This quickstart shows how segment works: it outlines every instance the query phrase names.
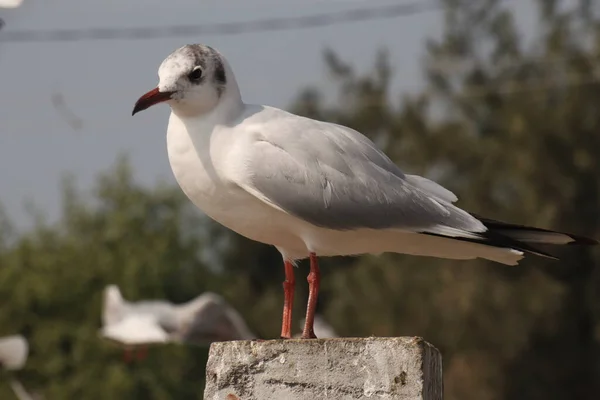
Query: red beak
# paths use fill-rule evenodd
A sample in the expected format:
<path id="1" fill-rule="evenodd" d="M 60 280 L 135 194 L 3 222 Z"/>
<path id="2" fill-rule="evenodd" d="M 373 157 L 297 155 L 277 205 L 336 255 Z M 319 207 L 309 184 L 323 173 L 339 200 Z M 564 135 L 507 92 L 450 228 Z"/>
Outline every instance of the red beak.
<path id="1" fill-rule="evenodd" d="M 132 116 L 139 112 L 144 110 L 154 105 L 171 99 L 173 92 L 160 92 L 158 88 L 155 88 L 140 97 L 136 103 L 132 112 Z"/>

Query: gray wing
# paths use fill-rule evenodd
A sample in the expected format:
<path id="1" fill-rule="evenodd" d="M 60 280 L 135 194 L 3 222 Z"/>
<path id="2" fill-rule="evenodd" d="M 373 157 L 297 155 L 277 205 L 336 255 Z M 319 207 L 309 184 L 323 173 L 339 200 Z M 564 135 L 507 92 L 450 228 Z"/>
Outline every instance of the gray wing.
<path id="1" fill-rule="evenodd" d="M 260 132 L 244 151 L 247 156 L 244 160 L 246 176 L 236 183 L 252 194 L 271 205 L 317 226 L 338 230 L 349 230 L 361 228 L 383 229 L 388 228 L 425 230 L 448 235 L 462 235 L 461 231 L 480 232 L 487 230 L 481 222 L 466 212 L 452 205 L 456 198 L 454 194 L 434 182 L 415 175 L 406 175 L 365 136 L 347 127 L 313 120 L 286 113 L 284 117 L 260 125 Z"/>
<path id="2" fill-rule="evenodd" d="M 181 328 L 179 334 L 182 341 L 199 345 L 208 345 L 213 342 L 218 341 L 239 340 L 252 339 L 256 337 L 249 330 L 241 316 L 220 296 L 214 293 L 207 292 L 203 294 L 190 302 L 184 305 L 179 310 Z"/>

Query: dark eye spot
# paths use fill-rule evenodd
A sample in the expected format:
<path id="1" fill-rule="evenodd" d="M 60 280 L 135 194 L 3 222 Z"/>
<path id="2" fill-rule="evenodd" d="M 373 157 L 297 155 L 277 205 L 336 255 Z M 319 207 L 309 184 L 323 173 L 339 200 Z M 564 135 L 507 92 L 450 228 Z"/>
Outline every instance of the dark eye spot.
<path id="1" fill-rule="evenodd" d="M 189 80 L 193 82 L 198 82 L 202 79 L 203 73 L 202 69 L 199 67 L 197 67 L 188 74 L 188 76 Z"/>

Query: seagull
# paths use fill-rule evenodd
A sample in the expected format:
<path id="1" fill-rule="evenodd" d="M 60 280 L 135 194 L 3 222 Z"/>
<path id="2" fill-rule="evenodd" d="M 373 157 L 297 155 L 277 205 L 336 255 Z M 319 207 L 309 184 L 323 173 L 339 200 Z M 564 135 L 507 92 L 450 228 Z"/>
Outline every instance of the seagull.
<path id="1" fill-rule="evenodd" d="M 16 8 L 20 6 L 23 0 L 0 0 L 0 8 Z"/>
<path id="2" fill-rule="evenodd" d="M 275 246 L 283 257 L 285 274 L 283 315 L 281 337 L 290 338 L 295 281 L 293 267 L 302 259 L 310 259 L 308 304 L 302 338 L 315 338 L 313 327 L 320 282 L 320 273 L 317 256 L 376 254 L 388 252 L 462 260 L 481 258 L 513 266 L 527 253 L 550 258 L 554 257 L 536 248 L 535 244 L 571 244 L 596 245 L 597 240 L 544 229 L 506 223 L 480 217 L 457 207 L 455 194 L 433 181 L 417 175 L 406 174 L 367 137 L 348 127 L 303 117 L 272 107 L 244 103 L 231 66 L 219 51 L 204 44 L 190 44 L 177 49 L 164 60 L 158 69 L 159 85 L 140 97 L 135 104 L 132 115 L 159 103 L 167 103 L 171 109 L 167 132 L 167 147 L 170 166 L 181 189 L 198 208 L 217 222 L 249 239 Z"/>
<path id="3" fill-rule="evenodd" d="M 157 344 L 176 342 L 207 346 L 214 341 L 254 339 L 256 337 L 250 331 L 239 314 L 228 305 L 222 297 L 214 293 L 207 292 L 184 304 L 176 305 L 165 301 L 157 300 L 130 302 L 124 300 L 120 291 L 116 285 L 108 285 L 104 291 L 104 301 L 102 315 L 103 326 L 100 332 L 101 337 L 124 344 L 128 348 Z"/>
<path id="4" fill-rule="evenodd" d="M 28 341 L 21 335 L 13 335 L 0 338 L 0 368 L 7 370 L 19 370 L 23 368 L 27 359 L 29 351 Z"/>
<path id="5" fill-rule="evenodd" d="M 0 370 L 13 371 L 21 370 L 24 367 L 28 357 L 29 351 L 28 341 L 21 335 L 13 335 L 0 338 Z M 8 382 L 17 399 L 22 400 L 36 400 L 44 398 L 38 394 L 30 394 L 19 380 L 13 376 L 9 376 Z"/>

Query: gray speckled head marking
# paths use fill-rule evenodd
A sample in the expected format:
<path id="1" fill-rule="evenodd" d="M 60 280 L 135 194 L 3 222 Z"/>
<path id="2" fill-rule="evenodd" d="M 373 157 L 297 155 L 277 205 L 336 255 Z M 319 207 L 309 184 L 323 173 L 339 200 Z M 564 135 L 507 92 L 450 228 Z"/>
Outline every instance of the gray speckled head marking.
<path id="1" fill-rule="evenodd" d="M 215 63 L 214 77 L 213 75 L 214 80 L 213 81 L 217 87 L 221 88 L 221 90 L 225 87 L 227 82 L 226 77 L 225 69 L 223 64 L 220 59 Z"/>
<path id="2" fill-rule="evenodd" d="M 210 68 L 212 69 L 212 78 L 211 80 L 217 89 L 219 95 L 221 95 L 226 85 L 226 74 L 220 54 L 216 50 L 209 46 L 197 44 L 190 45 L 184 46 L 191 54 L 195 61 L 195 65 L 200 66 L 204 72 L 205 71 Z M 206 72 L 202 79 L 202 82 L 206 77 Z"/>
<path id="3" fill-rule="evenodd" d="M 209 82 L 214 86 L 219 98 L 225 90 L 227 82 L 225 68 L 220 53 L 211 47 L 200 44 L 189 44 L 180 48 L 168 56 L 161 65 L 159 71 L 160 80 L 167 83 L 176 82 L 183 75 L 189 74 L 196 67 L 200 67 L 203 73 L 201 79 L 192 83 L 195 85 L 201 85 Z M 165 91 L 174 89 L 165 87 Z"/>
<path id="4" fill-rule="evenodd" d="M 208 51 L 203 54 L 203 60 L 209 59 L 212 65 L 213 69 L 212 77 L 212 81 L 220 95 L 221 95 L 226 86 L 227 81 L 226 76 L 225 70 L 221 56 L 219 52 L 209 46 L 204 46 L 204 49 Z"/>

